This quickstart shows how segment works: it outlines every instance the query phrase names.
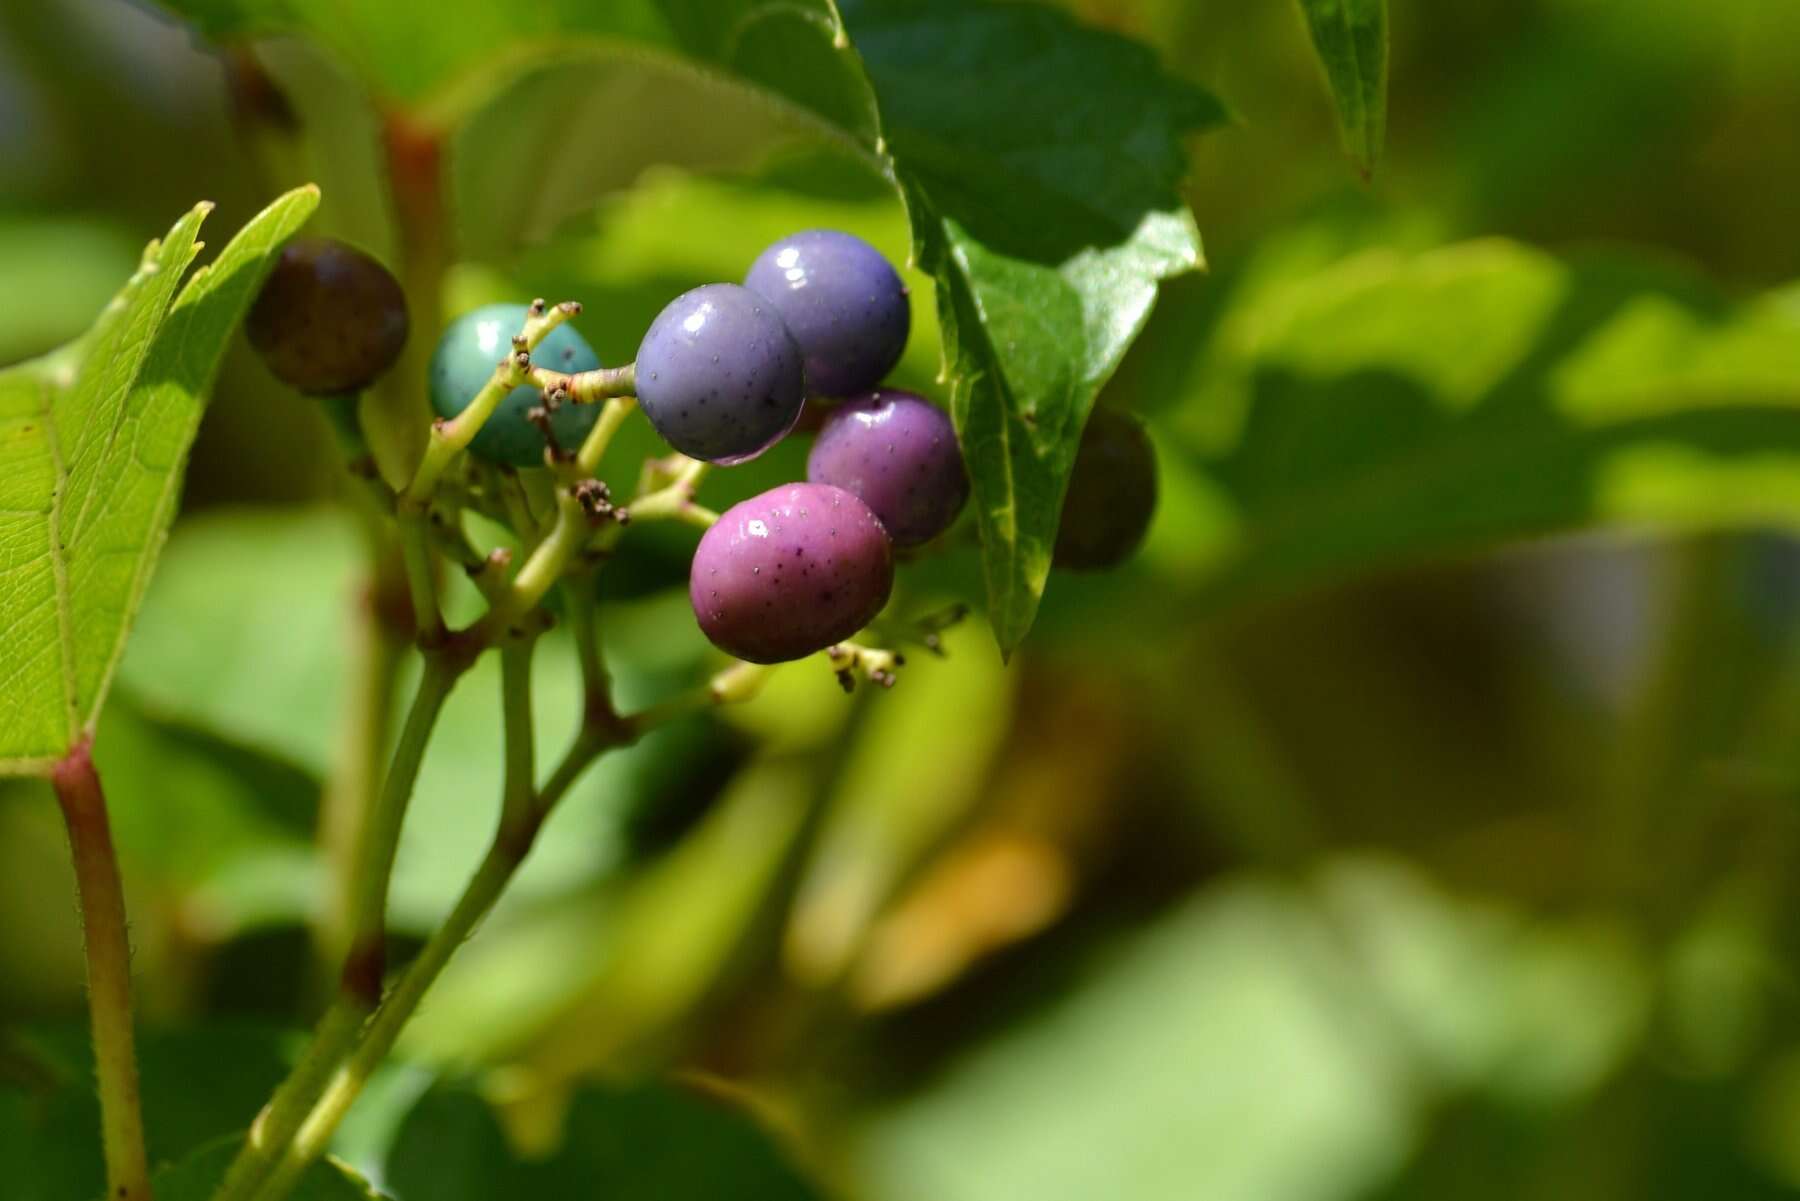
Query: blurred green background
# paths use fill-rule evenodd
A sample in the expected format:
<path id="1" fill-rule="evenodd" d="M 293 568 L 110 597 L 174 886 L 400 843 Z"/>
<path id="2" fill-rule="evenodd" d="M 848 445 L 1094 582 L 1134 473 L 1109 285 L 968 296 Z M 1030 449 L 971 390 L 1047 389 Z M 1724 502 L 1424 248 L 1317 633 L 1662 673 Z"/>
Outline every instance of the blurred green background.
<path id="1" fill-rule="evenodd" d="M 671 728 L 599 766 L 555 819 L 515 890 L 454 965 L 337 1148 L 406 1201 L 536 1195 L 839 1196 L 877 1201 L 1767 1198 L 1800 1192 L 1800 876 L 1800 557 L 1791 538 L 1796 459 L 1712 459 L 1761 445 L 1757 428 L 1662 426 L 1656 385 L 1704 379 L 1722 328 L 1791 403 L 1800 370 L 1800 7 L 1787 0 L 1475 0 L 1394 8 L 1389 156 L 1370 187 L 1354 182 L 1294 8 L 1261 0 L 1066 0 L 1079 19 L 1133 35 L 1230 104 L 1237 122 L 1196 142 L 1189 192 L 1213 270 L 1173 284 L 1104 400 L 1143 412 L 1159 445 L 1164 501 L 1143 553 L 1115 575 L 1053 579 L 1036 632 L 1005 668 L 977 617 L 946 634 L 947 659 L 916 654 L 895 691 L 844 699 L 823 666 L 792 666 L 744 710 Z M 239 348 L 228 361 L 100 743 L 134 919 L 153 1154 L 243 1127 L 322 995 L 307 930 L 322 901 L 313 827 L 342 714 L 360 569 L 328 428 Z M 206 196 L 229 231 L 295 178 L 325 185 L 319 228 L 392 253 L 370 116 L 336 64 L 297 42 L 223 59 L 171 19 L 119 0 L 0 5 L 0 363 L 31 356 L 80 332 L 172 216 Z M 681 287 L 739 275 L 766 241 L 806 225 L 851 228 L 904 260 L 906 218 L 886 187 L 776 121 L 628 65 L 594 98 L 555 74 L 530 81 L 475 119 L 457 147 L 450 313 L 492 298 L 574 298 L 605 362 L 628 359 L 647 320 Z M 99 1187 L 81 1065 L 81 959 L 69 871 L 47 791 L 0 786 L 0 1154 L 10 1199 L 80 1201 Z M 448 906 L 488 840 L 499 786 L 490 663 L 458 692 L 428 759 L 395 882 L 395 923 L 419 937 Z M 611 574 L 606 635 L 626 705 L 665 695 L 712 663 L 680 590 L 691 533 L 656 531 Z M 904 573 L 896 612 L 908 618 L 981 597 L 972 536 Z M 579 719 L 574 658 L 554 636 L 538 655 L 545 756 Z M 707 484 L 718 506 L 799 473 L 804 447 L 790 446 Z M 940 397 L 929 281 L 914 275 L 918 331 L 897 379 Z M 503 163 L 569 157 L 553 183 L 521 188 Z M 1674 352 L 1640 350 L 1635 322 L 1685 330 Z M 290 134 L 261 80 L 276 80 L 306 135 Z M 720 1114 L 745 1111 L 774 1138 L 776 1154 Z M 523 136 L 523 114 L 550 108 L 561 124 Z M 673 1070 L 693 1088 L 672 1094 L 644 1083 Z M 620 1156 L 660 1165 L 621 1185 Z M 1627 446 L 1607 418 L 1648 422 Z"/>

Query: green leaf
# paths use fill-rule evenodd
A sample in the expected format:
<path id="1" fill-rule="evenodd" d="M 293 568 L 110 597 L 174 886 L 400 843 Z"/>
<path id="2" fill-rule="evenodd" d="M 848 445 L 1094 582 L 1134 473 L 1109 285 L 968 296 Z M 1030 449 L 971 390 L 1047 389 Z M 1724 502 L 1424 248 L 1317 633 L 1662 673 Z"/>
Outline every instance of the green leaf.
<path id="1" fill-rule="evenodd" d="M 680 1201 L 709 1201 L 726 1196 L 751 1201 L 807 1201 L 821 1196 L 787 1163 L 768 1137 L 726 1105 L 662 1085 L 621 1089 L 586 1089 L 573 1099 L 560 1148 L 551 1157 L 527 1159 L 513 1153 L 489 1107 L 473 1092 L 440 1088 L 427 1094 L 404 1122 L 388 1160 L 388 1179 L 400 1196 L 438 1201 L 489 1201 L 496 1198 L 620 1197 Z"/>
<path id="2" fill-rule="evenodd" d="M 0 1041 L 0 1068 L 10 1058 L 19 1068 L 0 1074 L 0 1165 L 4 1165 L 7 1201 L 86 1201 L 104 1191 L 98 1102 L 93 1084 L 92 1052 L 85 1024 L 71 1023 Z M 140 1033 L 138 1048 L 148 1153 L 153 1164 L 185 1160 L 197 1150 L 227 1136 L 236 1144 L 239 1130 L 254 1114 L 286 1072 L 282 1033 L 265 1027 L 220 1023 L 179 1029 L 147 1028 Z"/>
<path id="3" fill-rule="evenodd" d="M 1218 122 L 1225 114 L 1211 97 L 1167 77 L 1146 49 L 1031 6 L 871 0 L 846 7 L 880 99 L 885 129 L 912 216 L 920 262 L 936 279 L 941 323 L 952 380 L 952 410 L 970 469 L 983 544 L 991 623 L 1004 653 L 1016 647 L 1030 628 L 1046 581 L 1063 496 L 1079 435 L 1098 393 L 1149 316 L 1159 281 L 1201 266 L 1200 236 L 1180 195 L 1183 134 Z"/>
<path id="4" fill-rule="evenodd" d="M 1423 556 L 1467 552 L 1534 535 L 1582 527 L 1800 527 L 1800 309 L 1776 297 L 1730 306 L 1684 279 L 1614 259 L 1570 263 L 1517 244 L 1488 239 L 1409 255 L 1379 249 L 1351 256 L 1324 270 L 1253 284 L 1232 301 L 1186 377 L 1195 382 L 1164 426 L 1197 473 L 1186 508 L 1210 515 L 1178 545 L 1154 536 L 1146 554 L 1203 580 L 1214 601 L 1280 594 L 1306 584 Z"/>
<path id="5" fill-rule="evenodd" d="M 1334 101 L 1343 146 L 1365 178 L 1371 175 L 1382 153 L 1386 127 L 1388 44 L 1386 0 L 1298 0 Z"/>
<path id="6" fill-rule="evenodd" d="M 601 81 L 620 56 L 660 63 L 699 62 L 709 80 L 748 89 L 743 101 L 775 106 L 783 128 L 801 129 L 849 151 L 891 183 L 908 203 L 915 258 L 936 282 L 952 408 L 970 468 L 983 543 L 993 628 L 1004 653 L 1020 643 L 1036 616 L 1075 446 L 1094 398 L 1147 318 L 1161 280 L 1201 265 L 1200 238 L 1178 188 L 1186 167 L 1183 137 L 1224 118 L 1214 98 L 1165 74 L 1148 49 L 1038 6 L 946 0 L 855 0 L 839 9 L 829 0 L 677 0 L 619 6 L 465 4 L 454 21 L 418 11 L 426 0 L 345 10 L 325 0 L 173 0 L 215 35 L 306 28 L 364 71 L 379 90 L 411 100 L 439 127 L 456 128 L 488 98 L 546 78 L 540 109 L 506 130 L 506 156 L 525 146 L 563 145 L 562 115 L 576 100 L 565 84 L 571 71 Z M 551 214 L 524 208 L 509 190 L 477 187 L 497 208 L 538 229 Z M 628 134 L 577 140 L 595 158 L 641 153 Z M 616 104 L 604 110 L 609 128 L 617 125 Z"/>
<path id="7" fill-rule="evenodd" d="M 1642 1045 L 1654 980 L 1642 951 L 1615 925 L 1576 916 L 1548 924 L 1487 895 L 1455 895 L 1399 861 L 1340 856 L 1299 882 L 1245 874 L 1224 878 L 1059 975 L 1031 1010 L 1007 1012 L 984 1041 L 918 1075 L 915 1088 L 855 1116 L 851 1131 L 829 1144 L 849 1149 L 859 1196 L 875 1201 L 1083 1201 L 1097 1196 L 1162 1201 L 1220 1198 L 1296 1201 L 1372 1196 L 1405 1169 L 1447 1104 L 1468 1104 L 1471 1093 L 1535 1105 L 1581 1105 Z"/>
<path id="8" fill-rule="evenodd" d="M 183 1159 L 156 1172 L 152 1181 L 152 1192 L 158 1201 L 209 1201 L 222 1181 L 243 1140 L 243 1135 L 230 1135 L 206 1145 Z M 384 1195 L 340 1161 L 328 1158 L 307 1169 L 289 1196 L 290 1201 L 382 1201 Z"/>
<path id="9" fill-rule="evenodd" d="M 252 221 L 212 264 L 196 273 L 176 299 L 182 276 L 200 249 L 195 237 L 208 206 L 195 208 L 145 254 L 144 264 L 83 340 L 55 355 L 0 373 L 0 624 L 9 631 L 0 655 L 0 772 L 40 771 L 93 728 L 172 514 L 183 463 L 225 345 L 274 255 L 317 204 L 317 191 L 306 187 L 281 198 Z"/>
<path id="10" fill-rule="evenodd" d="M 1113 943 L 1110 955 L 1058 990 L 1056 999 L 932 1075 L 921 1089 L 870 1115 L 854 1143 L 862 1194 L 876 1201 L 1072 1201 L 1100 1196 L 1160 1201 L 1220 1198 L 1302 1201 L 1364 1195 L 1404 1162 L 1414 1118 L 1402 1057 L 1385 1027 L 1345 1020 L 1362 998 L 1345 986 L 1318 917 L 1288 889 L 1240 879 L 1195 898 L 1133 937 Z"/>

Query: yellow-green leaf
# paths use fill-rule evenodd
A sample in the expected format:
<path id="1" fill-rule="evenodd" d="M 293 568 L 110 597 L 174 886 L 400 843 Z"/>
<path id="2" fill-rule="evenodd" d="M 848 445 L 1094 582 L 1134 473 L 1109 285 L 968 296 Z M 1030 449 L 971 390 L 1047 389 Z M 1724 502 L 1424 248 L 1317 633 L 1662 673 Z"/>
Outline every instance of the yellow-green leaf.
<path id="1" fill-rule="evenodd" d="M 210 205 L 197 206 L 146 252 L 142 266 L 83 339 L 49 356 L 0 373 L 0 627 L 8 632 L 0 647 L 0 773 L 40 772 L 93 729 L 130 625 L 172 516 L 182 467 L 224 348 L 274 256 L 317 205 L 317 190 L 304 187 L 281 198 L 246 226 L 218 258 L 181 286 L 183 274 L 201 249 L 195 237 Z"/>

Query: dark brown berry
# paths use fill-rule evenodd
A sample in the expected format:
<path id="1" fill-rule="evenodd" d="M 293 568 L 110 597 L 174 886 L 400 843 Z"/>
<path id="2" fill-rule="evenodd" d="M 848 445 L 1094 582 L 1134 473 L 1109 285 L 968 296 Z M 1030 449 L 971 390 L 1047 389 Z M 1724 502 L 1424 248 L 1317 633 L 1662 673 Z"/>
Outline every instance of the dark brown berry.
<path id="1" fill-rule="evenodd" d="M 1057 567 L 1073 570 L 1101 570 L 1117 566 L 1138 549 L 1157 506 L 1157 482 L 1154 450 L 1144 427 L 1133 416 L 1113 410 L 1097 408 L 1091 416 L 1080 443 L 1065 500 L 1052 560 Z"/>
<path id="2" fill-rule="evenodd" d="M 274 375 L 300 392 L 316 395 L 342 394 L 363 389 L 393 365 L 405 344 L 409 322 L 404 294 L 392 274 L 375 259 L 344 243 L 328 238 L 297 238 L 288 244 L 261 290 L 246 320 L 247 337 Z"/>

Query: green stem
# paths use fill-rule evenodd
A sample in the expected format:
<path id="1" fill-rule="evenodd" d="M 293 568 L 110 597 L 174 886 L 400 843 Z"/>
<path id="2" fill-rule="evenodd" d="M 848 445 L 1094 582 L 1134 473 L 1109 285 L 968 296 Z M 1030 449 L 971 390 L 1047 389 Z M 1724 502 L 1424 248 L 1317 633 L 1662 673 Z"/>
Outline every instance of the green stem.
<path id="1" fill-rule="evenodd" d="M 387 171 L 398 268 L 409 303 L 410 333 L 399 361 L 366 393 L 360 411 L 384 478 L 397 487 L 405 483 L 416 467 L 423 450 L 421 433 L 429 421 L 421 386 L 427 375 L 428 360 L 440 334 L 444 276 L 451 259 L 446 153 L 448 139 L 436 128 L 396 109 L 383 115 L 382 146 Z"/>
<path id="2" fill-rule="evenodd" d="M 611 399 L 605 402 L 595 424 L 577 452 L 576 462 L 579 470 L 583 475 L 591 477 L 599 468 L 600 462 L 621 425 L 638 406 L 634 397 L 624 396 Z"/>
<path id="3" fill-rule="evenodd" d="M 535 761 L 531 685 L 531 666 L 536 637 L 528 636 L 503 645 L 500 652 L 502 673 L 502 707 L 504 742 L 503 794 L 501 820 L 502 839 L 529 826 L 535 779 Z"/>
<path id="4" fill-rule="evenodd" d="M 367 563 L 367 583 L 352 615 L 352 679 L 340 725 L 339 746 L 321 800 L 318 839 L 330 872 L 331 895 L 314 928 L 319 962 L 334 973 L 349 948 L 351 902 L 356 866 L 362 858 L 361 837 L 365 815 L 380 790 L 392 728 L 393 697 L 404 650 L 413 632 L 417 604 L 409 598 L 404 561 L 392 531 L 393 495 L 374 473 L 373 461 L 356 414 L 356 396 L 324 398 L 322 405 L 344 457 L 351 505 L 362 531 Z"/>
<path id="5" fill-rule="evenodd" d="M 591 571 L 569 575 L 564 582 L 563 589 L 570 628 L 575 645 L 587 707 L 591 710 L 597 702 L 610 705 L 611 689 L 610 674 L 606 667 L 599 643 L 596 620 L 597 610 L 596 577 Z"/>
<path id="6" fill-rule="evenodd" d="M 431 553 L 428 509 L 409 509 L 397 515 L 405 576 L 416 627 L 421 645 L 431 646 L 444 635 L 444 624 L 438 597 L 436 569 Z"/>
<path id="7" fill-rule="evenodd" d="M 549 533 L 530 554 L 501 598 L 473 629 L 477 643 L 486 644 L 512 635 L 512 627 L 540 603 L 549 590 L 564 574 L 586 544 L 591 531 L 581 506 L 569 489 L 560 487 L 557 494 L 557 518 Z"/>
<path id="8" fill-rule="evenodd" d="M 67 825 L 83 921 L 92 1034 L 101 1107 L 103 1146 L 109 1197 L 123 1201 L 149 1201 L 151 1194 L 142 1122 L 130 992 L 130 946 L 123 892 L 102 787 L 92 762 L 88 740 L 83 737 L 53 769 L 50 777 Z"/>
<path id="9" fill-rule="evenodd" d="M 264 1108 L 213 1201 L 245 1201 L 254 1196 L 281 1162 L 316 1103 L 358 1041 L 366 1019 L 379 1007 L 386 955 L 386 905 L 394 857 L 405 813 L 431 732 L 463 665 L 438 657 L 429 657 L 393 754 L 381 793 L 365 812 L 359 839 L 360 852 L 350 896 L 349 947 L 344 959 L 337 1000 L 322 1019 L 303 1058 Z"/>
<path id="10" fill-rule="evenodd" d="M 547 335 L 579 310 L 579 305 L 567 302 L 545 308 L 541 301 L 535 303 L 520 335 L 514 338 L 512 354 L 499 362 L 492 374 L 468 405 L 453 419 L 433 423 L 422 459 L 401 500 L 401 509 L 423 512 L 444 473 L 469 444 L 511 390 L 532 382 L 533 376 L 529 355 Z"/>
<path id="11" fill-rule="evenodd" d="M 632 501 L 626 511 L 626 521 L 641 521 L 665 519 L 681 520 L 702 528 L 708 528 L 719 519 L 716 512 L 698 505 L 693 501 L 698 488 L 712 465 L 700 460 L 685 460 L 674 472 L 666 485 L 642 495 Z"/>
<path id="12" fill-rule="evenodd" d="M 284 1146 L 261 1187 L 247 1195 L 248 1201 L 280 1201 L 293 1189 L 306 1169 L 319 1157 L 371 1076 L 392 1049 L 404 1027 L 444 968 L 494 905 L 526 857 L 543 821 L 580 775 L 611 743 L 583 732 L 526 812 L 526 824 L 509 831 L 503 822 L 491 847 L 449 916 L 407 968 L 374 1014 L 353 1052 L 334 1074 L 307 1116 Z M 222 1194 L 214 1201 L 227 1201 Z"/>
<path id="13" fill-rule="evenodd" d="M 352 896 L 350 950 L 346 957 L 341 988 L 348 997 L 361 999 L 369 1009 L 378 1002 L 385 965 L 386 909 L 393 862 L 405 814 L 431 733 L 444 704 L 462 670 L 461 665 L 429 656 L 392 758 L 381 793 L 368 812 L 362 838 L 363 855 L 357 869 L 357 882 Z"/>
<path id="14" fill-rule="evenodd" d="M 317 932 L 320 961 L 333 967 L 341 963 L 350 946 L 357 866 L 365 859 L 365 815 L 376 802 L 382 782 L 382 767 L 392 726 L 391 710 L 404 642 L 393 634 L 373 599 L 357 621 L 354 661 L 355 681 L 343 718 L 339 760 L 321 801 L 319 839 L 326 858 L 332 867 L 332 896 Z"/>
<path id="15" fill-rule="evenodd" d="M 300 1062 L 282 1083 L 252 1125 L 243 1148 L 230 1167 L 212 1201 L 246 1201 L 263 1184 L 301 1128 L 316 1101 L 328 1086 L 336 1070 L 353 1049 L 369 1012 L 361 1004 L 340 996 L 321 1020 Z"/>

